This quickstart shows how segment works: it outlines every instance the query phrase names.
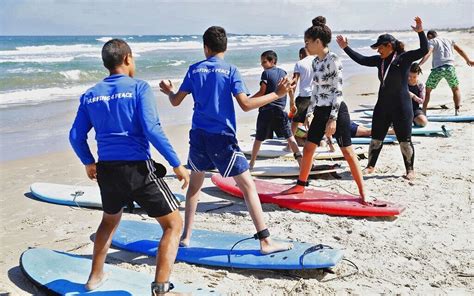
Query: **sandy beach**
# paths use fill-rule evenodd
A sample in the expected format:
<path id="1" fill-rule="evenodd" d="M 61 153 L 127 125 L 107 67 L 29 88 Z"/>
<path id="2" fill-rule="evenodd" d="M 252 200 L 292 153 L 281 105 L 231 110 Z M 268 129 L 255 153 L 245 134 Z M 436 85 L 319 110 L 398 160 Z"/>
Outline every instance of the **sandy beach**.
<path id="1" fill-rule="evenodd" d="M 262 205 L 269 228 L 275 238 L 326 244 L 343 250 L 346 258 L 358 266 L 359 272 L 345 260 L 333 268 L 334 274 L 324 274 L 319 271 L 284 273 L 280 272 L 230 269 L 201 266 L 178 262 L 174 266 L 173 277 L 176 281 L 201 284 L 225 294 L 244 295 L 474 295 L 474 207 L 473 202 L 474 190 L 473 123 L 446 123 L 452 130 L 452 136 L 414 137 L 416 181 L 408 181 L 403 178 L 404 168 L 399 145 L 384 145 L 374 174 L 365 178 L 365 183 L 372 196 L 404 205 L 406 209 L 400 216 L 393 218 L 357 218 L 322 215 L 289 210 L 270 204 Z M 35 182 L 46 182 L 76 185 L 95 185 L 87 180 L 83 166 L 71 150 L 0 163 L 1 183 L 1 200 L 0 270 L 0 295 L 44 295 L 22 273 L 18 264 L 21 253 L 31 247 L 40 247 L 86 255 L 92 254 L 93 236 L 103 214 L 100 210 L 76 208 L 46 203 L 31 198 L 28 187 Z M 206 177 L 195 223 L 196 228 L 219 231 L 239 232 L 250 235 L 255 232 L 244 202 L 219 191 Z M 369 120 L 361 117 L 360 103 L 376 103 L 378 82 L 375 74 L 354 76 L 345 84 L 344 96 L 354 119 Z M 474 70 L 466 65 L 462 58 L 456 55 L 456 67 L 463 99 L 462 114 L 474 114 Z M 155 259 L 111 248 L 107 262 L 125 268 L 153 274 Z M 311 181 L 311 186 L 341 193 L 358 191 L 347 168 L 339 180 L 327 175 Z M 189 124 L 164 128 L 183 163 L 187 157 Z M 443 80 L 432 94 L 432 102 L 449 102 L 450 110 L 431 110 L 428 112 L 454 114 L 451 91 Z M 454 39 L 470 56 L 474 58 L 474 40 L 469 32 L 439 32 L 442 36 Z M 238 120 L 238 138 L 242 143 L 252 141 L 250 135 L 255 128 L 255 117 L 248 117 Z M 123 219 L 154 222 L 139 210 L 136 214 L 123 213 Z M 174 192 L 185 193 L 180 188 L 180 183 L 169 173 L 166 180 Z M 431 66 L 431 60 L 423 66 L 422 82 L 426 82 Z M 291 184 L 295 179 L 273 178 L 274 183 Z M 163 162 L 162 157 L 154 150 L 154 158 Z M 416 48 L 416 44 L 409 44 L 407 49 Z M 361 161 L 362 167 L 368 163 L 366 159 Z M 218 210 L 224 203 L 230 206 Z"/>

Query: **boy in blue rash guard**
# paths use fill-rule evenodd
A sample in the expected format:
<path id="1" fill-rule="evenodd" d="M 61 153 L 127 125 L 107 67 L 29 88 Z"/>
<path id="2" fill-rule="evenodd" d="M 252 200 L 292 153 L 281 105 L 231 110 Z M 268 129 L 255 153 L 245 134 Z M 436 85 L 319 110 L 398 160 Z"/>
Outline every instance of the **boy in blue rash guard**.
<path id="1" fill-rule="evenodd" d="M 227 45 L 226 31 L 221 27 L 214 26 L 207 29 L 203 36 L 204 48 L 206 59 L 190 66 L 179 91 L 175 93 L 171 81 L 160 81 L 160 87 L 162 92 L 168 95 L 170 101 L 173 106 L 178 106 L 188 94 L 192 93 L 194 101 L 194 110 L 190 135 L 190 150 L 188 160 L 188 164 L 192 171 L 189 186 L 186 197 L 185 220 L 185 226 L 181 242 L 182 246 L 188 246 L 190 242 L 193 223 L 200 192 L 205 176 L 204 171 L 217 168 L 223 177 L 233 177 L 242 192 L 257 232 L 256 236 L 260 241 L 260 251 L 264 254 L 287 250 L 293 246 L 287 244 L 277 243 L 271 240 L 263 218 L 263 213 L 254 182 L 250 175 L 248 162 L 238 146 L 236 136 L 236 122 L 232 94 L 243 110 L 248 111 L 267 104 L 285 95 L 291 86 L 290 82 L 285 78 L 279 83 L 275 92 L 256 98 L 251 99 L 247 96 L 248 92 L 237 68 L 223 60 Z"/>
<path id="2" fill-rule="evenodd" d="M 256 135 L 252 150 L 250 164 L 250 169 L 253 169 L 257 156 L 259 150 L 263 141 L 273 138 L 274 131 L 278 137 L 282 137 L 286 139 L 290 148 L 300 166 L 302 156 L 292 132 L 288 116 L 284 110 L 286 106 L 287 99 L 286 95 L 259 108 L 259 112 L 257 120 Z M 252 98 L 254 98 L 268 94 L 275 91 L 279 81 L 287 75 L 286 71 L 276 66 L 277 62 L 277 55 L 274 51 L 271 50 L 261 53 L 261 64 L 264 69 L 261 76 L 260 89 Z"/>
<path id="3" fill-rule="evenodd" d="M 182 220 L 178 209 L 179 203 L 162 178 L 158 176 L 150 155 L 149 141 L 162 154 L 172 167 L 178 179 L 184 181 L 183 190 L 189 181 L 189 173 L 180 162 L 161 127 L 157 112 L 155 98 L 150 86 L 146 82 L 134 79 L 135 65 L 131 50 L 127 43 L 119 39 L 112 39 L 103 46 L 102 53 L 103 64 L 109 70 L 110 75 L 81 95 L 78 111 L 70 133 L 70 142 L 74 150 L 84 165 L 89 178 L 98 182 L 100 189 L 104 213 L 94 241 L 92 268 L 89 278 L 85 286 L 86 290 L 93 290 L 100 286 L 106 279 L 103 268 L 108 249 L 113 235 L 121 218 L 123 207 L 133 200 L 146 210 L 149 216 L 157 219 L 163 229 L 163 233 L 157 253 L 155 281 L 151 284 L 152 296 L 170 291 L 169 277 L 176 256 L 182 227 Z M 94 128 L 98 145 L 98 162 L 97 165 L 87 143 L 87 133 Z"/>

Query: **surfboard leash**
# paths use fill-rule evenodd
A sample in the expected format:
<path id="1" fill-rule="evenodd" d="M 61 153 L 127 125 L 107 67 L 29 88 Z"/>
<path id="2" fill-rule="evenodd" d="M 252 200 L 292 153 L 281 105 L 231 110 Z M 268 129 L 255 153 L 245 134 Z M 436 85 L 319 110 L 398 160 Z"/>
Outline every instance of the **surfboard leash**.
<path id="1" fill-rule="evenodd" d="M 240 243 L 247 240 L 255 239 L 255 238 L 253 235 L 252 237 L 248 237 L 240 240 L 235 243 L 234 244 L 229 251 L 227 255 L 228 263 L 232 271 L 233 269 L 233 267 L 231 261 L 231 254 L 234 248 Z"/>

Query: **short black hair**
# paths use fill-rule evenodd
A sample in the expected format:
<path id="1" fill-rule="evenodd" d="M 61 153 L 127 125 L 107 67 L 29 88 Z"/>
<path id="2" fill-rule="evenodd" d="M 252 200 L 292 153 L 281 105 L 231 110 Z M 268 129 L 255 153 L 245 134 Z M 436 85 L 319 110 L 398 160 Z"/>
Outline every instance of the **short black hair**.
<path id="1" fill-rule="evenodd" d="M 330 43 L 332 35 L 331 29 L 326 25 L 326 18 L 322 16 L 318 16 L 312 20 L 312 26 L 310 27 L 306 30 L 304 35 L 305 39 L 309 39 L 314 40 L 318 39 L 322 42 L 325 47 Z"/>
<path id="2" fill-rule="evenodd" d="M 415 62 L 416 63 L 412 63 L 410 67 L 410 70 L 409 70 L 411 73 L 422 74 L 422 70 L 419 64 Z"/>
<path id="3" fill-rule="evenodd" d="M 132 54 L 131 48 L 129 46 L 124 40 L 118 39 L 111 39 L 105 43 L 102 49 L 102 58 L 104 66 L 109 70 L 113 70 L 122 64 L 125 58 L 128 54 Z"/>
<path id="4" fill-rule="evenodd" d="M 203 41 L 204 45 L 208 47 L 211 51 L 216 53 L 225 52 L 227 48 L 227 38 L 225 29 L 221 27 L 217 26 L 210 26 L 205 32 L 203 36 Z"/>
<path id="5" fill-rule="evenodd" d="M 302 56 L 304 59 L 307 55 L 308 57 L 308 54 L 305 47 L 301 47 L 303 48 L 300 48 L 299 52 L 299 56 Z"/>
<path id="6" fill-rule="evenodd" d="M 430 30 L 427 32 L 427 36 L 432 36 L 434 38 L 438 37 L 437 36 L 437 32 L 434 30 Z"/>
<path id="7" fill-rule="evenodd" d="M 267 50 L 261 54 L 261 58 L 263 58 L 270 62 L 274 62 L 276 65 L 278 58 L 276 52 L 275 52 L 272 50 Z"/>

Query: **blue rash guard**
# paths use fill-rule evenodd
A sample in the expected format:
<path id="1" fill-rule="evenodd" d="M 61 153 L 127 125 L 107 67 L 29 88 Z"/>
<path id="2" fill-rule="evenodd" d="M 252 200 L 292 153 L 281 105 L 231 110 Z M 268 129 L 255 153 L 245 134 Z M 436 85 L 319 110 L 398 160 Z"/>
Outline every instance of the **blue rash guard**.
<path id="1" fill-rule="evenodd" d="M 216 56 L 212 56 L 207 59 L 191 65 L 185 76 L 182 84 L 179 90 L 188 93 L 192 93 L 194 101 L 194 110 L 192 122 L 192 130 L 200 129 L 213 134 L 228 134 L 236 136 L 236 118 L 232 95 L 236 96 L 241 93 L 249 94 L 238 70 L 235 66 Z"/>
<path id="2" fill-rule="evenodd" d="M 155 98 L 151 88 L 148 83 L 123 75 L 118 74 L 109 76 L 87 91 L 81 96 L 78 111 L 69 136 L 70 143 L 83 164 L 87 165 L 95 162 L 94 158 L 87 143 L 87 135 L 91 128 L 95 129 L 98 148 L 98 155 L 99 161 L 143 161 L 151 158 L 149 142 L 160 152 L 172 167 L 178 167 L 180 162 L 173 148 L 169 142 L 161 126 L 158 115 Z"/>

